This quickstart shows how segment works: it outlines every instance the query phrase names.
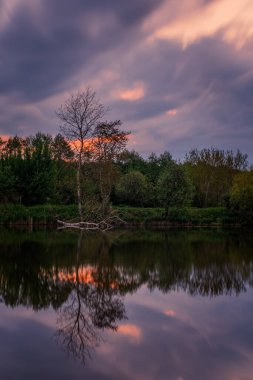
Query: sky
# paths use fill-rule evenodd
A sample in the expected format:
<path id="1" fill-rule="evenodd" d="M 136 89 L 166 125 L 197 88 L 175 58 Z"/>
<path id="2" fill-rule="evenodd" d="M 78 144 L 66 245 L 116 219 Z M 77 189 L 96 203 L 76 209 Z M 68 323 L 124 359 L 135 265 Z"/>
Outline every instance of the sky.
<path id="1" fill-rule="evenodd" d="M 40 131 L 54 135 L 59 132 L 59 122 L 54 112 L 71 94 L 84 90 L 89 86 L 96 92 L 98 99 L 108 108 L 107 121 L 121 119 L 124 129 L 132 131 L 128 147 L 146 156 L 153 152 L 159 154 L 166 150 L 171 152 L 175 158 L 182 158 L 192 148 L 216 147 L 220 149 L 239 149 L 253 160 L 253 0 L 247 0 L 81 0 L 0 0 L 0 136 L 20 135 L 26 136 Z"/>

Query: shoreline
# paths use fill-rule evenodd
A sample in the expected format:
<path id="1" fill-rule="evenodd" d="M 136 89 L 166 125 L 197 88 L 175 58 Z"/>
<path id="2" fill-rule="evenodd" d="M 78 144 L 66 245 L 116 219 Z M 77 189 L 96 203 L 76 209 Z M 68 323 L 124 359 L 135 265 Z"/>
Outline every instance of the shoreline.
<path id="1" fill-rule="evenodd" d="M 128 224 L 126 225 L 117 225 L 116 228 L 147 228 L 158 229 L 181 228 L 238 228 L 246 226 L 253 226 L 253 215 L 245 212 L 244 214 L 221 207 L 217 208 L 207 208 L 199 209 L 195 208 L 171 209 L 169 216 L 165 217 L 163 209 L 159 208 L 145 208 L 125 206 L 113 206 L 112 211 Z M 77 205 L 43 205 L 27 207 L 22 205 L 4 204 L 0 206 L 0 225 L 8 227 L 22 226 L 33 227 L 45 226 L 52 227 L 57 226 L 57 219 L 68 221 L 73 221 L 77 215 Z"/>

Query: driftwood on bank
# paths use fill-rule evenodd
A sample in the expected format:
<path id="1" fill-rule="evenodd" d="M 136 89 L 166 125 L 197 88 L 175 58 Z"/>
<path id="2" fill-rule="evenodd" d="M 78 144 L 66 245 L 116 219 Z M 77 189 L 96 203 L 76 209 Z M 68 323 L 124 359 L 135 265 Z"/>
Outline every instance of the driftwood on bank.
<path id="1" fill-rule="evenodd" d="M 79 222 L 69 222 L 65 221 L 57 220 L 57 223 L 61 226 L 57 228 L 60 229 L 64 229 L 69 228 L 83 230 L 93 230 L 106 231 L 111 229 L 117 226 L 129 224 L 117 216 L 111 216 L 99 222 L 85 222 L 87 221 Z"/>

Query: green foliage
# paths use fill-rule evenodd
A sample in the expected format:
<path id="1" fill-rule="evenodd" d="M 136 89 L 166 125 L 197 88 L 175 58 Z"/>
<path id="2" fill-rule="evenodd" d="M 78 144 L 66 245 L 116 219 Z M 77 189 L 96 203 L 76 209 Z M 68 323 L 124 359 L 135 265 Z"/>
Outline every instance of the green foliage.
<path id="1" fill-rule="evenodd" d="M 25 223 L 28 219 L 28 214 L 26 209 L 23 205 L 19 205 L 9 204 L 5 203 L 7 204 L 0 205 L 0 224 L 11 223 L 17 223 L 17 222 L 21 223 Z"/>
<path id="2" fill-rule="evenodd" d="M 143 206 L 147 202 L 148 198 L 148 182 L 145 176 L 141 172 L 137 171 L 132 171 L 122 176 L 116 186 L 116 196 L 119 203 L 126 203 L 132 205 L 138 205 Z"/>
<path id="3" fill-rule="evenodd" d="M 170 225 L 214 226 L 221 225 L 232 225 L 253 224 L 253 213 L 245 215 L 240 213 L 235 210 L 229 210 L 223 207 L 209 208 L 171 208 L 168 216 L 165 216 L 163 208 L 159 208 L 120 206 L 114 206 L 112 211 L 125 221 L 129 223 L 151 226 L 163 226 L 163 223 Z M 10 223 L 21 224 L 34 224 L 42 225 L 52 223 L 56 223 L 57 219 L 64 220 L 75 220 L 77 213 L 77 205 L 43 205 L 27 207 L 15 204 L 4 204 L 0 206 L 0 224 L 6 224 Z M 90 203 L 85 203 L 85 219 L 89 219 L 98 220 L 101 216 L 100 214 L 99 203 Z"/>
<path id="4" fill-rule="evenodd" d="M 174 208 L 170 209 L 169 220 L 172 222 L 194 225 L 206 226 L 219 225 L 234 225 L 241 222 L 237 214 L 230 211 L 225 208 L 221 207 L 209 208 L 195 208 Z"/>
<path id="5" fill-rule="evenodd" d="M 53 200 L 59 202 L 66 201 L 73 202 L 73 190 L 71 191 L 69 186 L 72 176 L 70 171 L 65 169 L 70 165 L 70 161 L 63 161 L 71 158 L 71 149 L 59 134 L 54 139 L 49 135 L 38 133 L 25 139 L 17 137 L 11 138 L 5 143 L 0 143 L 0 155 L 1 159 L 0 166 L 0 202 L 18 202 L 26 205 L 43 204 Z"/>
<path id="6" fill-rule="evenodd" d="M 167 216 L 169 208 L 173 207 L 177 207 L 181 208 L 190 204 L 192 197 L 193 192 L 193 188 L 191 182 L 187 173 L 184 167 L 180 165 L 175 164 L 171 164 L 161 175 L 158 181 L 157 188 L 158 197 L 165 210 Z"/>
<path id="7" fill-rule="evenodd" d="M 73 159 L 74 155 L 73 151 L 71 150 L 70 146 L 61 134 L 57 134 L 53 140 L 52 143 L 52 156 L 54 160 L 58 162 L 69 161 Z"/>
<path id="8" fill-rule="evenodd" d="M 135 151 L 129 151 L 125 150 L 120 156 L 117 163 L 123 173 L 128 173 L 131 171 L 138 171 L 142 173 L 153 185 L 157 182 L 159 175 L 165 170 L 167 166 L 174 162 L 170 153 L 166 151 L 158 157 L 155 153 L 151 153 L 147 160 L 140 156 L 140 154 Z"/>
<path id="9" fill-rule="evenodd" d="M 81 164 L 80 179 L 85 218 L 89 214 L 96 219 L 110 211 L 112 205 L 143 206 L 142 210 L 130 207 L 131 211 L 126 215 L 129 220 L 143 221 L 169 219 L 174 222 L 198 224 L 232 223 L 252 223 L 253 215 L 253 198 L 252 171 L 248 171 L 247 155 L 238 152 L 218 150 L 214 148 L 190 151 L 183 164 L 176 164 L 169 152 L 158 155 L 152 152 L 146 160 L 138 152 L 123 150 L 129 133 L 119 130 L 120 122 L 99 123 L 96 128 L 97 138 L 93 140 L 91 152 Z M 17 203 L 16 208 L 11 206 L 1 209 L 0 222 L 26 220 L 31 217 L 39 221 L 46 220 L 51 221 L 56 220 L 46 204 L 70 205 L 77 202 L 76 182 L 77 178 L 76 156 L 64 137 L 60 133 L 54 137 L 40 132 L 35 135 L 24 138 L 15 135 L 4 142 L 0 137 L 0 204 Z M 20 205 L 30 206 L 41 205 L 34 214 L 28 214 Z M 187 208 L 192 198 L 194 188 L 193 208 Z M 156 207 L 161 205 L 165 210 L 164 214 Z M 216 211 L 225 206 L 230 208 L 225 211 Z M 197 207 L 204 208 L 202 213 Z M 150 207 L 154 208 L 154 214 Z"/>
<path id="10" fill-rule="evenodd" d="M 121 172 L 125 174 L 131 171 L 139 171 L 144 174 L 145 170 L 146 163 L 143 157 L 137 152 L 133 150 L 132 151 L 124 150 L 120 155 L 117 160 L 117 164 L 120 168 Z"/>
<path id="11" fill-rule="evenodd" d="M 194 204 L 199 207 L 221 206 L 225 205 L 226 199 L 230 191 L 234 177 L 238 171 L 246 170 L 248 165 L 247 160 L 247 155 L 242 154 L 238 149 L 237 153 L 230 150 L 225 151 L 213 148 L 199 150 L 193 148 L 186 157 L 185 165 L 188 169 L 196 190 L 194 200 Z"/>
<path id="12" fill-rule="evenodd" d="M 234 208 L 239 210 L 242 212 L 253 212 L 253 172 L 251 171 L 249 172 L 245 172 L 237 174 L 234 178 L 230 196 L 230 203 L 233 209 Z"/>
<path id="13" fill-rule="evenodd" d="M 9 201 L 7 200 L 15 201 L 17 196 L 16 191 L 15 193 L 16 178 L 9 165 L 4 165 L 4 163 L 0 161 L 0 199 L 3 201 Z"/>
<path id="14" fill-rule="evenodd" d="M 159 220 L 163 219 L 163 209 L 161 208 L 140 207 L 122 206 L 117 206 L 114 208 L 117 214 L 121 218 L 125 221 L 131 223 L 140 223 L 145 224 L 150 221 L 153 220 Z"/>

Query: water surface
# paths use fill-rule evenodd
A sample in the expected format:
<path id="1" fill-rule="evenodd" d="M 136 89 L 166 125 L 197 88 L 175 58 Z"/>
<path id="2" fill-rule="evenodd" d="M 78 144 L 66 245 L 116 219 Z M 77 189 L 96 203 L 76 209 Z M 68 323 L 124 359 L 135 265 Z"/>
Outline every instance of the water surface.
<path id="1" fill-rule="evenodd" d="M 0 230 L 0 372 L 3 379 L 53 379 L 113 379 L 220 380 L 249 380 L 253 378 L 253 240 L 252 231 L 193 230 L 185 231 L 172 230 L 165 232 L 137 231 L 114 231 L 107 234 L 82 234 L 64 231 L 39 231 L 33 232 Z"/>

